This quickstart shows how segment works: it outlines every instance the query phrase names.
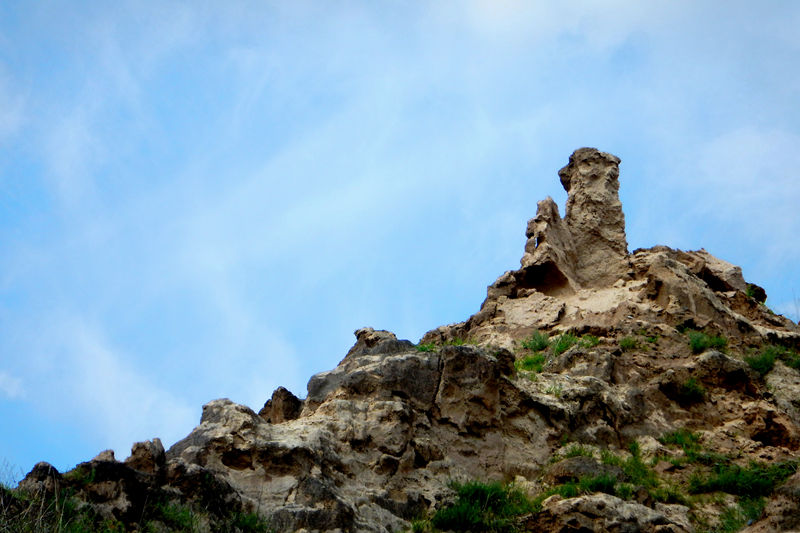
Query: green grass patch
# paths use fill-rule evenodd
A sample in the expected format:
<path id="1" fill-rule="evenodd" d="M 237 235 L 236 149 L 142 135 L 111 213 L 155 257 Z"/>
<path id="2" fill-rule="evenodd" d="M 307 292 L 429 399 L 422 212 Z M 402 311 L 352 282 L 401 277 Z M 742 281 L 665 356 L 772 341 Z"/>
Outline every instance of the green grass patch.
<path id="1" fill-rule="evenodd" d="M 242 512 L 233 514 L 231 521 L 231 524 L 235 530 L 237 529 L 243 533 L 267 533 L 271 532 L 268 522 L 256 513 L 240 513 Z"/>
<path id="2" fill-rule="evenodd" d="M 620 347 L 623 351 L 628 351 L 636 349 L 638 346 L 638 342 L 636 338 L 631 336 L 621 338 L 618 343 Z"/>
<path id="3" fill-rule="evenodd" d="M 601 463 L 614 466 L 622 466 L 623 460 L 618 456 L 609 450 L 604 448 L 601 452 Z"/>
<path id="4" fill-rule="evenodd" d="M 431 524 L 429 520 L 423 519 L 416 519 L 411 521 L 411 533 L 426 533 L 430 531 Z"/>
<path id="5" fill-rule="evenodd" d="M 684 505 L 691 508 L 691 503 L 687 497 L 681 492 L 679 488 L 671 485 L 661 485 L 657 487 L 649 489 L 648 492 L 653 499 L 658 502 L 670 504 L 677 504 Z"/>
<path id="6" fill-rule="evenodd" d="M 687 380 L 678 387 L 678 396 L 679 400 L 685 403 L 689 403 L 689 404 L 702 402 L 705 398 L 706 392 L 705 388 L 693 377 Z"/>
<path id="7" fill-rule="evenodd" d="M 596 346 L 600 344 L 600 339 L 593 335 L 585 335 L 581 337 L 581 346 L 587 348 L 591 348 Z"/>
<path id="8" fill-rule="evenodd" d="M 615 488 L 616 496 L 624 500 L 629 500 L 633 499 L 635 486 L 629 483 L 618 483 Z"/>
<path id="9" fill-rule="evenodd" d="M 551 345 L 551 341 L 548 335 L 539 331 L 535 331 L 530 337 L 521 341 L 521 344 L 523 348 L 536 352 L 545 350 Z"/>
<path id="10" fill-rule="evenodd" d="M 570 333 L 564 333 L 555 339 L 552 345 L 552 351 L 555 357 L 559 356 L 570 348 L 574 345 L 579 342 L 579 338 Z"/>
<path id="11" fill-rule="evenodd" d="M 532 504 L 521 490 L 498 482 L 488 483 L 474 481 L 465 483 L 455 483 L 451 486 L 456 492 L 456 502 L 438 510 L 431 519 L 431 524 L 436 528 L 447 531 L 461 531 L 510 532 L 515 530 L 516 518 L 533 510 Z"/>
<path id="12" fill-rule="evenodd" d="M 678 465 L 686 463 L 697 463 L 712 466 L 725 465 L 730 463 L 731 459 L 725 455 L 705 450 L 699 443 L 700 437 L 699 433 L 694 433 L 686 429 L 680 429 L 667 433 L 658 439 L 662 444 L 679 446 L 684 452 L 686 458 L 678 459 L 669 459 L 672 463 Z"/>
<path id="13" fill-rule="evenodd" d="M 581 478 L 578 483 L 578 488 L 581 493 L 588 493 L 601 492 L 613 495 L 616 495 L 615 487 L 618 481 L 616 477 L 610 474 L 602 474 L 597 476 Z"/>
<path id="14" fill-rule="evenodd" d="M 689 330 L 687 332 L 689 344 L 693 353 L 698 354 L 710 349 L 716 349 L 722 351 L 726 349 L 728 340 L 723 336 L 711 336 L 699 331 Z"/>
<path id="15" fill-rule="evenodd" d="M 5 506 L 0 511 L 0 532 L 29 533 L 38 533 L 42 531 L 61 533 L 116 532 L 125 532 L 125 527 L 121 522 L 111 519 L 104 519 L 98 515 L 90 507 L 80 507 L 72 489 L 59 490 L 54 497 L 43 498 L 41 494 L 26 494 L 15 489 L 9 490 L 0 491 Z"/>
<path id="16" fill-rule="evenodd" d="M 642 460 L 640 448 L 638 442 L 634 441 L 629 444 L 629 449 L 631 456 L 625 459 L 618 456 L 609 450 L 605 449 L 601 451 L 601 462 L 605 464 L 620 467 L 630 480 L 631 484 L 652 488 L 658 486 L 658 479 L 656 473 L 646 464 Z"/>
<path id="17" fill-rule="evenodd" d="M 763 498 L 743 498 L 734 506 L 729 506 L 721 513 L 718 524 L 712 531 L 715 533 L 733 533 L 738 531 L 750 522 L 758 520 L 763 513 L 765 502 Z"/>
<path id="18" fill-rule="evenodd" d="M 156 511 L 158 518 L 162 521 L 174 531 L 187 532 L 193 531 L 197 522 L 197 518 L 190 506 L 175 502 L 169 502 L 156 505 Z"/>
<path id="19" fill-rule="evenodd" d="M 776 486 L 797 471 L 797 461 L 788 461 L 769 465 L 752 462 L 747 468 L 736 465 L 722 464 L 715 466 L 711 474 L 707 476 L 696 473 L 690 478 L 688 490 L 692 493 L 705 493 L 719 491 L 746 497 L 757 497 L 768 496 Z"/>
<path id="20" fill-rule="evenodd" d="M 563 386 L 560 384 L 552 384 L 546 388 L 544 392 L 547 394 L 549 394 L 557 397 L 560 398 L 563 392 Z"/>
<path id="21" fill-rule="evenodd" d="M 793 350 L 781 346 L 771 345 L 767 345 L 762 347 L 756 355 L 745 357 L 745 361 L 757 372 L 762 376 L 766 375 L 774 366 L 775 361 L 779 359 L 791 368 L 800 369 L 800 354 Z"/>
<path id="22" fill-rule="evenodd" d="M 591 458 L 595 457 L 591 449 L 587 447 L 580 444 L 574 444 L 568 448 L 564 454 L 564 458 L 569 458 L 582 456 Z"/>
<path id="23" fill-rule="evenodd" d="M 530 371 L 538 373 L 541 372 L 546 362 L 546 357 L 542 354 L 534 354 L 518 359 L 514 362 L 514 365 L 517 370 Z"/>
<path id="24" fill-rule="evenodd" d="M 683 428 L 665 434 L 657 440 L 663 444 L 668 445 L 676 445 L 684 449 L 685 452 L 688 449 L 700 449 L 700 443 L 699 445 L 700 436 L 698 433 L 694 433 L 684 428 Z"/>
<path id="25" fill-rule="evenodd" d="M 768 347 L 756 355 L 745 357 L 745 362 L 762 377 L 769 373 L 774 367 L 777 356 L 776 351 L 771 349 L 773 347 Z"/>
<path id="26" fill-rule="evenodd" d="M 416 346 L 417 351 L 422 352 L 432 352 L 436 351 L 437 346 L 433 343 L 421 343 L 417 345 Z"/>
<path id="27" fill-rule="evenodd" d="M 448 340 L 443 343 L 446 346 L 453 346 L 474 345 L 478 344 L 474 338 L 467 338 L 455 337 L 454 339 Z"/>
<path id="28" fill-rule="evenodd" d="M 634 441 L 629 444 L 629 449 L 631 456 L 620 464 L 622 469 L 634 485 L 641 485 L 648 488 L 652 488 L 658 486 L 658 479 L 654 471 L 642 461 L 640 447 L 638 442 Z"/>
<path id="29" fill-rule="evenodd" d="M 72 470 L 63 475 L 65 479 L 80 485 L 84 486 L 94 482 L 96 473 L 96 469 L 95 468 L 85 464 L 81 464 Z"/>

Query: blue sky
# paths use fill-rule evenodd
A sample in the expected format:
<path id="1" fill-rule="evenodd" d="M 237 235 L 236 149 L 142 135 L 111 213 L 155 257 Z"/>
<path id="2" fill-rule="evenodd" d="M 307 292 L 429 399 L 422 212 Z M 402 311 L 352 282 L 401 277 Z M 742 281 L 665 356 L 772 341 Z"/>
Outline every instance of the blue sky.
<path id="1" fill-rule="evenodd" d="M 525 223 L 545 196 L 566 200 L 556 173 L 576 147 L 594 146 L 622 157 L 621 189 L 630 249 L 658 244 L 708 251 L 743 268 L 746 278 L 767 288 L 770 307 L 797 319 L 800 296 L 800 179 L 800 5 L 795 2 L 541 2 L 466 0 L 459 2 L 5 2 L 0 5 L 0 407 L 0 459 L 18 474 L 44 459 L 63 470 L 109 447 L 125 458 L 133 442 L 160 436 L 168 446 L 198 423 L 203 402 L 224 396 L 258 409 L 279 384 L 304 397 L 308 377 L 339 363 L 362 325 L 391 330 L 414 341 L 438 325 L 464 320 L 478 309 L 488 285 L 505 270 L 515 269 L 523 252 Z"/>

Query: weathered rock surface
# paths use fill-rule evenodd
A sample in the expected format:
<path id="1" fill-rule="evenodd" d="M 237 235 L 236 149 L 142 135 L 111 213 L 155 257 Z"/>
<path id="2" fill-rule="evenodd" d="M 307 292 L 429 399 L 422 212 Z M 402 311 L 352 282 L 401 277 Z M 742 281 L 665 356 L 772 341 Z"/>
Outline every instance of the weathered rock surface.
<path id="1" fill-rule="evenodd" d="M 691 473 L 710 473 L 713 461 L 725 460 L 745 467 L 751 460 L 769 463 L 796 460 L 800 441 L 800 372 L 782 360 L 762 378 L 743 359 L 770 342 L 787 348 L 800 346 L 800 327 L 763 307 L 762 289 L 746 282 L 740 269 L 703 251 L 685 252 L 661 246 L 628 252 L 623 211 L 618 197 L 620 159 L 592 148 L 577 149 L 558 176 L 569 195 L 563 220 L 553 199 L 542 200 L 525 233 L 528 238 L 520 269 L 504 273 L 489 288 L 481 310 L 464 322 L 430 330 L 418 346 L 387 331 L 364 328 L 355 332 L 356 343 L 335 369 L 312 376 L 304 400 L 283 388 L 277 389 L 259 412 L 224 399 L 205 404 L 199 426 L 166 452 L 158 439 L 133 445 L 131 456 L 122 463 L 107 452 L 63 475 L 44 462 L 37 465 L 19 486 L 22 491 L 51 494 L 66 486 L 100 515 L 120 519 L 132 529 L 141 528 L 153 500 L 198 504 L 212 516 L 199 529 L 220 529 L 218 518 L 236 511 L 259 513 L 277 531 L 400 531 L 452 501 L 451 480 L 513 480 L 531 493 L 601 475 L 628 485 L 629 499 L 602 493 L 585 493 L 571 499 L 553 495 L 520 524 L 529 531 L 693 531 L 698 523 L 713 524 L 722 511 L 721 504 L 681 505 L 671 490 L 687 486 Z M 767 498 L 765 515 L 747 531 L 776 531 L 797 528 L 797 474 Z M 562 348 L 540 351 L 542 371 L 525 370 L 525 360 L 536 354 L 520 344 L 534 332 L 585 336 Z M 689 328 L 727 337 L 727 346 L 692 353 L 683 330 Z M 678 428 L 693 432 L 698 456 L 657 439 Z M 632 444 L 658 479 L 647 488 L 631 476 Z M 567 457 L 565 441 L 581 444 L 592 456 Z"/>
<path id="2" fill-rule="evenodd" d="M 559 496 L 553 496 L 544 501 L 542 512 L 530 518 L 526 524 L 526 530 L 553 533 L 579 532 L 584 533 L 637 532 L 650 532 L 679 533 L 693 530 L 688 519 L 688 507 L 678 506 L 664 506 L 658 511 L 635 502 L 626 501 L 611 495 L 598 493 L 596 494 L 563 499 Z"/>
<path id="3" fill-rule="evenodd" d="M 536 217 L 529 222 L 526 234 L 528 238 L 518 279 L 526 289 L 532 288 L 552 296 L 568 293 L 579 288 L 610 285 L 627 272 L 627 247 L 624 216 L 618 194 L 619 158 L 592 148 L 582 148 L 573 152 L 568 165 L 559 171 L 561 182 L 568 195 L 565 219 L 561 219 L 556 205 L 551 198 L 539 202 Z"/>

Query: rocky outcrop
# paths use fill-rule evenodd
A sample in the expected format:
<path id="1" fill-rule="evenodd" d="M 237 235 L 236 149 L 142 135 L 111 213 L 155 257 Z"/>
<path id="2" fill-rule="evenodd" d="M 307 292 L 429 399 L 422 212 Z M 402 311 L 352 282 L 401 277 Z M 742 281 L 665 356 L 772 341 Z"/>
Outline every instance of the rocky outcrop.
<path id="1" fill-rule="evenodd" d="M 626 273 L 625 260 L 628 253 L 625 230 L 625 221 L 619 196 L 619 158 L 592 148 L 582 148 L 575 151 L 570 157 L 568 165 L 559 171 L 560 180 L 568 194 L 564 223 L 571 233 L 573 246 L 578 251 L 576 268 L 581 285 L 586 287 L 611 285 Z"/>
<path id="2" fill-rule="evenodd" d="M 619 158 L 592 148 L 582 148 L 573 152 L 568 165 L 559 171 L 560 180 L 568 195 L 565 219 L 561 219 L 555 202 L 549 197 L 538 204 L 536 217 L 529 222 L 526 234 L 528 238 L 519 278 L 524 288 L 532 288 L 550 295 L 557 295 L 580 288 L 611 285 L 627 273 L 627 247 L 624 216 L 618 194 Z"/>
<path id="3" fill-rule="evenodd" d="M 740 268 L 715 257 L 704 250 L 686 252 L 661 246 L 627 252 L 625 221 L 618 195 L 619 158 L 592 148 L 581 148 L 571 155 L 569 164 L 558 172 L 568 195 L 566 215 L 561 219 L 556 203 L 550 198 L 539 202 L 536 217 L 528 222 L 526 234 L 528 238 L 520 269 L 506 272 L 490 285 L 480 311 L 462 323 L 441 327 L 426 334 L 421 342 L 445 342 L 460 338 L 467 338 L 511 349 L 518 340 L 537 330 L 559 329 L 606 334 L 651 324 L 663 327 L 708 328 L 746 343 L 773 342 L 788 345 L 800 345 L 797 325 L 784 317 L 774 314 L 762 304 L 767 296 L 759 286 L 745 282 Z"/>
<path id="4" fill-rule="evenodd" d="M 263 407 L 259 412 L 259 416 L 263 418 L 268 422 L 275 424 L 298 418 L 302 410 L 303 402 L 288 390 L 284 387 L 280 387 L 273 392 L 271 399 L 267 401 Z"/>
<path id="5" fill-rule="evenodd" d="M 200 425 L 166 452 L 158 439 L 133 445 L 131 456 L 122 463 L 107 452 L 63 475 L 45 463 L 37 464 L 18 489 L 33 494 L 55 494 L 66 486 L 98 516 L 122 521 L 130 529 L 167 527 L 169 520 L 156 512 L 171 504 L 205 510 L 198 530 L 237 530 L 226 521 L 238 513 L 256 513 L 276 531 L 397 532 L 453 503 L 452 481 L 511 481 L 541 501 L 538 510 L 517 518 L 516 526 L 527 531 L 693 531 L 698 524 L 712 524 L 736 497 L 728 495 L 689 509 L 689 479 L 712 475 L 719 465 L 732 470 L 750 465 L 781 465 L 774 492 L 764 489 L 766 512 L 749 530 L 768 531 L 796 527 L 796 475 L 781 486 L 800 450 L 800 355 L 791 355 L 800 344 L 800 327 L 767 309 L 757 286 L 746 282 L 740 269 L 702 250 L 686 252 L 661 246 L 628 252 L 623 211 L 619 199 L 619 158 L 590 148 L 577 149 L 558 176 L 569 195 L 563 219 L 553 199 L 542 200 L 527 227 L 527 241 L 519 270 L 505 272 L 489 289 L 481 310 L 464 322 L 433 329 L 417 344 L 369 327 L 355 331 L 356 342 L 335 368 L 311 377 L 303 400 L 279 387 L 259 412 L 222 398 L 204 405 Z M 772 343 L 784 354 L 769 368 L 746 362 Z M 690 346 L 688 333 L 716 339 L 714 344 Z M 16 509 L 17 501 L 2 492 L 3 509 Z M 547 346 L 534 346 L 533 333 L 545 338 Z"/>
<path id="6" fill-rule="evenodd" d="M 689 507 L 679 506 L 663 506 L 659 509 L 652 509 L 639 503 L 626 501 L 611 495 L 600 493 L 596 494 L 564 499 L 558 496 L 553 496 L 544 502 L 542 512 L 532 518 L 525 524 L 526 530 L 547 533 L 577 532 L 584 533 L 607 533 L 625 531 L 648 533 L 684 533 L 693 530 L 688 518 Z"/>

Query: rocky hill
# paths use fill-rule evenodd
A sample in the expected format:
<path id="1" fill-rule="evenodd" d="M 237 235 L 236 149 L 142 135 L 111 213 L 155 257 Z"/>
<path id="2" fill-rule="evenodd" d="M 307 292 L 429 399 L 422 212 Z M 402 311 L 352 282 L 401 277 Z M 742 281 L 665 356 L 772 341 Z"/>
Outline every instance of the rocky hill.
<path id="1" fill-rule="evenodd" d="M 2 532 L 38 519 L 42 527 L 156 531 L 530 531 L 745 531 L 756 532 L 800 530 L 800 475 L 797 471 L 800 423 L 800 326 L 766 308 L 764 290 L 745 281 L 739 268 L 702 251 L 686 252 L 661 246 L 628 252 L 622 207 L 618 196 L 619 158 L 584 147 L 574 152 L 558 176 L 568 195 L 564 219 L 552 198 L 544 199 L 527 227 L 527 242 L 519 270 L 504 273 L 490 287 L 480 310 L 464 322 L 432 329 L 417 344 L 371 328 L 356 330 L 356 343 L 335 369 L 312 376 L 304 400 L 279 387 L 258 413 L 223 398 L 204 405 L 200 425 L 166 452 L 158 439 L 133 445 L 131 456 L 121 463 L 108 451 L 64 474 L 39 462 L 15 490 L 2 490 Z"/>

